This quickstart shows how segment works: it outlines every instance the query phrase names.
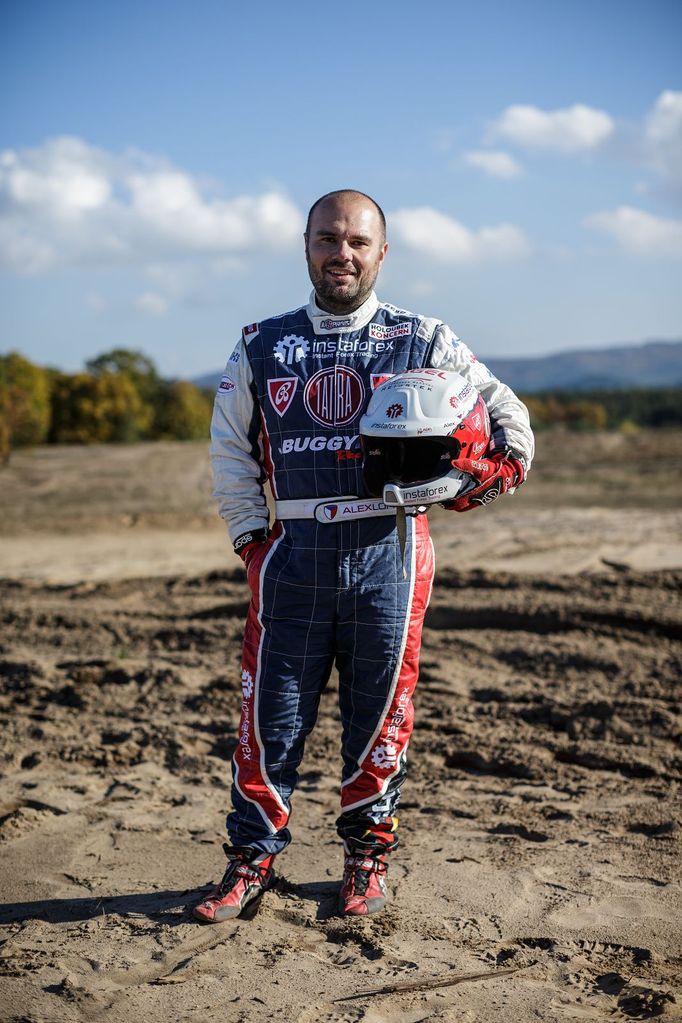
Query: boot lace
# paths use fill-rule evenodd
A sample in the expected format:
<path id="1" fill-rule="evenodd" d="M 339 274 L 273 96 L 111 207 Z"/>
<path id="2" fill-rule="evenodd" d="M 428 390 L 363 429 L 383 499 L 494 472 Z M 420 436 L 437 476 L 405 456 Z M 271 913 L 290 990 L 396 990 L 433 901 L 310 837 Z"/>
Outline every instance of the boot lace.
<path id="1" fill-rule="evenodd" d="M 259 879 L 262 883 L 266 881 L 269 871 L 249 862 L 253 854 L 253 850 L 237 847 L 231 847 L 225 842 L 222 847 L 229 861 L 222 879 L 218 886 L 218 892 L 222 896 L 228 893 L 232 888 L 238 876 L 254 881 Z"/>
<path id="2" fill-rule="evenodd" d="M 382 874 L 387 872 L 387 864 L 382 860 L 376 857 L 365 855 L 359 855 L 348 859 L 346 865 L 346 869 L 349 875 L 352 876 L 354 892 L 358 895 L 364 895 L 367 891 L 372 873 Z"/>

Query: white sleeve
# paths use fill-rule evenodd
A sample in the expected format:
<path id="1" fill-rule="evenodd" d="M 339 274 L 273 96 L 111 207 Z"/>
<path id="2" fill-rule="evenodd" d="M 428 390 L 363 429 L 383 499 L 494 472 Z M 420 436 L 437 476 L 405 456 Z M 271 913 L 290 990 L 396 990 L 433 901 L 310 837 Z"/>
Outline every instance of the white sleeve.
<path id="1" fill-rule="evenodd" d="M 226 521 L 231 542 L 251 529 L 267 528 L 269 516 L 263 486 L 266 476 L 263 465 L 260 410 L 252 391 L 253 376 L 244 341 L 240 339 L 229 359 L 215 398 L 211 427 L 211 440 L 210 453 L 214 484 L 213 496 L 217 501 L 220 516 Z"/>
<path id="2" fill-rule="evenodd" d="M 444 324 L 439 324 L 434 333 L 429 363 L 431 367 L 455 370 L 473 383 L 484 399 L 491 417 L 492 432 L 491 445 L 492 451 L 508 447 L 521 456 L 528 470 L 534 454 L 534 439 L 527 408 L 510 388 L 498 380 L 486 366 L 477 359 L 469 348 Z"/>

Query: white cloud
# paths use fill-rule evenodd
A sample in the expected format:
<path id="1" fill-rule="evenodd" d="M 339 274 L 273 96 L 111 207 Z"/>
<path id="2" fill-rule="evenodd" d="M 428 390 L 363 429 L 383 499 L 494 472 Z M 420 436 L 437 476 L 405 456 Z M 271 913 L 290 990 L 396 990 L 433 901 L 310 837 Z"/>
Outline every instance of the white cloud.
<path id="1" fill-rule="evenodd" d="M 645 157 L 664 179 L 682 187 L 682 93 L 666 89 L 658 98 L 653 108 L 644 121 L 644 144 Z"/>
<path id="2" fill-rule="evenodd" d="M 434 282 L 430 280 L 418 279 L 408 285 L 411 294 L 418 298 L 429 296 L 435 292 L 436 288 Z"/>
<path id="3" fill-rule="evenodd" d="M 167 309 L 167 302 L 160 294 L 153 292 L 144 292 L 135 299 L 134 304 L 136 308 L 143 312 L 153 316 L 158 316 L 163 314 Z"/>
<path id="4" fill-rule="evenodd" d="M 0 153 L 0 207 L 4 213 L 0 225 L 0 264 L 14 272 L 34 274 L 58 267 L 147 262 L 200 254 L 222 257 L 239 256 L 246 253 L 287 248 L 301 240 L 303 217 L 291 200 L 273 188 L 259 195 L 244 195 L 228 199 L 208 195 L 191 175 L 160 158 L 139 152 L 115 154 L 100 150 L 77 138 L 64 137 L 49 141 L 38 149 L 10 150 Z"/>
<path id="5" fill-rule="evenodd" d="M 659 256 L 682 256 L 682 221 L 657 216 L 629 206 L 622 206 L 615 210 L 597 213 L 588 217 L 585 222 L 587 226 L 611 235 L 627 250 L 636 254 Z"/>
<path id="6" fill-rule="evenodd" d="M 531 248 L 523 232 L 513 225 L 505 223 L 473 231 L 453 218 L 430 207 L 399 210 L 389 215 L 390 233 L 404 245 L 439 262 L 468 264 L 490 259 L 515 259 L 527 255 Z"/>
<path id="7" fill-rule="evenodd" d="M 62 137 L 49 142 L 41 149 L 29 149 L 19 152 L 8 150 L 0 153 L 0 188 L 6 201 L 15 209 L 30 208 L 39 210 L 47 217 L 59 220 L 76 220 L 106 204 L 111 195 L 110 162 L 106 154 L 76 138 Z"/>
<path id="8" fill-rule="evenodd" d="M 464 161 L 471 166 L 481 169 L 487 174 L 493 177 L 503 179 L 512 179 L 520 176 L 523 172 L 521 167 L 511 155 L 503 151 L 492 150 L 470 151 L 464 155 Z"/>
<path id="9" fill-rule="evenodd" d="M 615 123 L 607 112 L 579 104 L 567 108 L 545 111 L 530 105 L 511 105 L 504 110 L 501 116 L 492 126 L 492 136 L 503 137 L 524 147 L 550 149 L 566 152 L 575 152 L 595 149 L 609 138 L 615 130 Z"/>
<path id="10" fill-rule="evenodd" d="M 108 307 L 108 300 L 100 293 L 94 290 L 88 292 L 85 297 L 85 303 L 94 313 L 101 313 L 106 311 Z"/>
<path id="11" fill-rule="evenodd" d="M 202 198 L 194 181 L 187 175 L 178 171 L 162 171 L 157 173 L 133 174 L 127 180 L 131 197 L 131 209 L 141 226 L 158 238 L 179 246 L 205 252 L 243 251 L 255 248 L 285 247 L 302 235 L 303 225 L 299 212 L 285 197 L 272 192 L 259 196 L 242 196 L 232 200 L 206 200 Z"/>

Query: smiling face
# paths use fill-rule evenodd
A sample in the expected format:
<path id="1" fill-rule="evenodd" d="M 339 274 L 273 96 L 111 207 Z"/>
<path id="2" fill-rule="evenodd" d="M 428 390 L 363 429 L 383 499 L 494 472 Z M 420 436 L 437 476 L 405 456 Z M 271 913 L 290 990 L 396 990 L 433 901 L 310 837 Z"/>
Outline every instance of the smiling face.
<path id="1" fill-rule="evenodd" d="M 368 198 L 351 193 L 324 200 L 313 210 L 308 232 L 305 236 L 308 268 L 320 307 L 336 315 L 352 312 L 364 303 L 372 291 L 380 268 L 388 248 L 385 238 L 383 225 L 376 207 Z"/>

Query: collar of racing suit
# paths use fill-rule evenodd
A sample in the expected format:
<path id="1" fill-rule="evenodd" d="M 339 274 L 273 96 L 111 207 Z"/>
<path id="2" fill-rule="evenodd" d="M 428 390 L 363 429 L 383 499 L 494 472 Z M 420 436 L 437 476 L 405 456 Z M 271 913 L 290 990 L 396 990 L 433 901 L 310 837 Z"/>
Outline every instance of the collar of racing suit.
<path id="1" fill-rule="evenodd" d="M 379 306 L 379 302 L 374 291 L 360 307 L 353 312 L 342 315 L 335 315 L 320 308 L 316 301 L 316 292 L 312 290 L 307 308 L 307 313 L 312 323 L 315 334 L 327 334 L 361 330 L 371 320 Z"/>

